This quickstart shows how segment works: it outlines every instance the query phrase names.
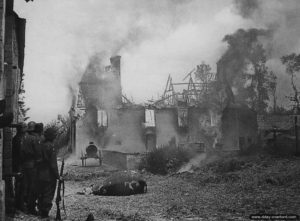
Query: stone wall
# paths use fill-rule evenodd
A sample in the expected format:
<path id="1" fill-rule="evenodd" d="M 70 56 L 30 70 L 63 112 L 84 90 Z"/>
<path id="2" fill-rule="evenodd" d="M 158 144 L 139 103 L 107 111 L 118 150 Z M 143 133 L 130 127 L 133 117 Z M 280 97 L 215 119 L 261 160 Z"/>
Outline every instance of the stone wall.
<path id="1" fill-rule="evenodd" d="M 86 127 L 90 127 L 93 122 L 90 121 L 92 117 L 94 122 L 97 122 L 97 114 L 87 114 L 86 118 L 82 118 L 76 122 L 76 154 L 78 157 L 85 152 L 86 147 L 90 141 L 93 141 L 98 147 L 103 149 L 127 153 L 145 152 L 146 148 L 144 140 L 143 129 L 144 113 L 144 109 L 138 108 L 125 108 L 121 109 L 115 109 L 108 112 L 108 126 L 103 135 L 102 129 L 96 125 L 93 126 L 95 131 L 92 131 Z M 85 120 L 87 120 L 88 124 L 84 123 Z"/>
<path id="2" fill-rule="evenodd" d="M 126 170 L 127 168 L 127 157 L 126 153 L 119 152 L 117 151 L 113 151 L 103 150 L 102 153 L 103 160 L 103 164 L 109 165 L 114 167 L 117 169 Z"/>
<path id="3" fill-rule="evenodd" d="M 139 165 L 142 159 L 145 155 L 143 154 L 127 154 L 127 170 L 135 170 L 139 168 Z"/>
<path id="4" fill-rule="evenodd" d="M 210 114 L 205 108 L 189 107 L 187 111 L 187 127 L 183 128 L 179 127 L 178 122 L 178 114 L 176 108 L 170 108 L 158 109 L 155 111 L 156 121 L 156 137 L 157 143 L 155 144 L 159 147 L 166 145 L 173 139 L 175 138 L 177 144 L 186 145 L 197 143 L 204 143 L 205 146 L 209 146 L 212 142 L 207 139 L 207 135 L 209 136 L 209 132 L 208 134 L 205 135 L 205 131 L 208 127 L 212 127 L 211 124 Z"/>
<path id="5" fill-rule="evenodd" d="M 156 130 L 156 145 L 157 147 L 161 147 L 168 144 L 170 140 L 175 138 L 177 142 L 182 139 L 181 138 L 177 122 L 177 116 L 176 109 L 174 108 L 164 108 L 166 109 L 161 109 L 155 110 Z"/>
<path id="6" fill-rule="evenodd" d="M 144 155 L 135 153 L 137 154 L 124 153 L 116 151 L 114 151 L 104 150 L 103 152 L 102 150 L 103 164 L 109 165 L 121 170 L 137 170 L 141 161 L 141 160 Z"/>
<path id="7" fill-rule="evenodd" d="M 223 137 L 222 142 L 223 146 L 223 150 L 230 151 L 234 151 L 234 150 L 238 151 L 246 149 L 257 142 L 258 131 L 257 120 L 257 116 L 255 112 L 246 107 L 235 105 L 237 106 L 232 106 L 227 108 L 223 111 L 222 122 L 222 135 Z"/>
<path id="8" fill-rule="evenodd" d="M 91 140 L 99 147 L 106 150 L 128 153 L 142 153 L 147 152 L 146 145 L 146 137 L 149 130 L 145 126 L 145 108 L 141 106 L 139 107 L 131 107 L 115 109 L 108 111 L 108 126 L 103 133 L 100 127 L 97 128 L 97 117 L 96 110 L 88 109 L 86 117 L 77 121 L 76 126 L 76 138 L 77 156 L 80 156 L 80 153 L 85 152 L 85 148 Z M 168 144 L 172 140 L 181 145 L 198 143 L 202 143 L 206 146 L 212 146 L 212 139 L 207 139 L 210 135 L 207 129 L 212 129 L 210 112 L 204 108 L 189 107 L 187 113 L 187 127 L 183 128 L 178 126 L 178 114 L 176 108 L 170 108 L 154 109 L 155 127 L 151 127 L 151 133 L 154 137 L 154 146 L 161 147 Z M 91 127 L 93 130 L 87 128 L 85 127 Z"/>
<path id="9" fill-rule="evenodd" d="M 125 108 L 123 109 L 119 109 L 109 113 L 109 119 L 108 123 L 107 136 L 109 140 L 105 148 L 107 149 L 114 150 L 122 152 L 131 153 L 136 153 L 145 152 L 146 148 L 145 143 L 143 137 L 143 127 L 142 125 L 144 121 L 144 108 Z"/>

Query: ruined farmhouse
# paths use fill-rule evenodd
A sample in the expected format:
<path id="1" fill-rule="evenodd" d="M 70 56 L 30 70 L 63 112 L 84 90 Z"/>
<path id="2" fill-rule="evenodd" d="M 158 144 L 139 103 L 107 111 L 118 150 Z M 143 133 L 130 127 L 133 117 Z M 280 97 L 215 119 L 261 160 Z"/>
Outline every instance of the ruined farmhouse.
<path id="1" fill-rule="evenodd" d="M 174 143 L 179 146 L 200 148 L 198 149 L 220 148 L 225 151 L 232 151 L 246 148 L 256 142 L 257 130 L 256 113 L 243 105 L 228 105 L 221 109 L 216 108 L 211 105 L 201 102 L 204 92 L 210 89 L 208 83 L 195 81 L 190 72 L 186 82 L 173 83 L 170 75 L 161 99 L 149 103 L 145 105 L 137 105 L 122 95 L 121 76 L 121 56 L 110 57 L 110 66 L 99 67 L 96 61 L 91 62 L 82 77 L 79 87 L 79 92 L 71 110 L 73 126 L 73 147 L 79 157 L 81 156 L 89 142 L 95 142 L 106 154 L 111 153 L 126 155 L 142 153 Z"/>

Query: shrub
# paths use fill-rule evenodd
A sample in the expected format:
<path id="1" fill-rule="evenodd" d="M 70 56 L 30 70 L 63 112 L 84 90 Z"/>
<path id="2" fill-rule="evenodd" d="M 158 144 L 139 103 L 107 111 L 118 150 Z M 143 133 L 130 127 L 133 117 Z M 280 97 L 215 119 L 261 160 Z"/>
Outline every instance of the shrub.
<path id="1" fill-rule="evenodd" d="M 170 145 L 163 146 L 150 152 L 142 159 L 139 167 L 140 169 L 144 169 L 154 174 L 159 174 L 164 175 L 170 172 L 174 172 L 180 168 L 183 164 L 188 162 L 191 159 L 192 155 L 186 148 L 178 147 L 168 144 Z"/>
<path id="2" fill-rule="evenodd" d="M 56 137 L 54 141 L 54 144 L 57 149 L 61 149 L 64 147 L 68 146 L 70 133 L 69 128 L 69 121 L 67 117 L 63 118 L 64 117 L 60 117 L 59 121 L 55 120 L 52 121 L 45 126 L 44 130 L 46 130 L 48 128 L 52 128 L 56 133 Z"/>
<path id="3" fill-rule="evenodd" d="M 163 175 L 167 173 L 166 166 L 167 162 L 166 161 L 166 157 L 164 152 L 163 149 L 155 149 L 147 154 L 141 161 L 140 166 L 141 169 L 145 169 L 150 172 L 156 174 L 163 174 Z"/>

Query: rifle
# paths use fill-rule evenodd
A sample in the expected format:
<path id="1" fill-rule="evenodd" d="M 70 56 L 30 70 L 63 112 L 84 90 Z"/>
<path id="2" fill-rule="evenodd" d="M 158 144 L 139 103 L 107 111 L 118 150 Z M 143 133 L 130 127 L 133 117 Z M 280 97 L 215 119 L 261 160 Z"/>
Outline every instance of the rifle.
<path id="1" fill-rule="evenodd" d="M 56 199 L 56 204 L 57 208 L 56 219 L 54 220 L 59 221 L 63 220 L 61 219 L 60 202 L 62 201 L 61 192 L 62 186 L 63 188 L 63 199 L 64 197 L 64 181 L 61 179 L 59 179 L 58 183 Z M 59 174 L 61 178 L 63 176 L 64 164 L 64 158 L 63 158 L 60 170 L 60 174 Z M 63 209 L 65 213 L 64 199 L 63 200 Z"/>

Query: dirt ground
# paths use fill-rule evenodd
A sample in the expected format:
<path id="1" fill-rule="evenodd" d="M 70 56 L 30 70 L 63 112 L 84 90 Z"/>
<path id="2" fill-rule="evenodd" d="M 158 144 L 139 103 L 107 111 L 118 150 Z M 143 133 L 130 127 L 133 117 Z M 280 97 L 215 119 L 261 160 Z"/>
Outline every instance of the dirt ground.
<path id="1" fill-rule="evenodd" d="M 249 215 L 256 213 L 287 214 L 287 213 L 300 215 L 300 176 L 291 182 L 287 180 L 282 183 L 275 181 L 275 174 L 288 168 L 300 168 L 300 163 L 299 159 L 289 160 L 279 160 L 275 162 L 271 158 L 257 163 L 248 164 L 240 170 L 219 175 L 210 171 L 196 171 L 192 173 L 176 174 L 165 176 L 154 175 L 147 173 L 143 173 L 148 185 L 148 190 L 147 194 L 127 196 L 105 196 L 83 195 L 77 193 L 82 192 L 84 188 L 96 183 L 101 183 L 104 179 L 115 171 L 113 168 L 103 166 L 99 167 L 94 159 L 89 159 L 87 163 L 87 167 L 81 167 L 80 162 L 73 163 L 66 166 L 65 197 L 66 216 L 62 215 L 64 220 L 86 220 L 88 214 L 92 213 L 96 220 L 249 220 Z M 19 214 L 12 220 L 39 220 L 22 214 Z M 51 220 L 54 220 L 56 209 L 54 205 L 51 211 Z M 261 183 L 260 179 L 267 180 L 266 183 Z M 300 175 L 300 170 L 296 170 L 297 175 Z M 256 179 L 258 180 L 255 185 L 252 182 Z M 264 179 L 264 176 L 272 178 Z M 247 184 L 239 182 L 242 180 Z M 265 170 L 269 171 L 267 174 Z"/>

